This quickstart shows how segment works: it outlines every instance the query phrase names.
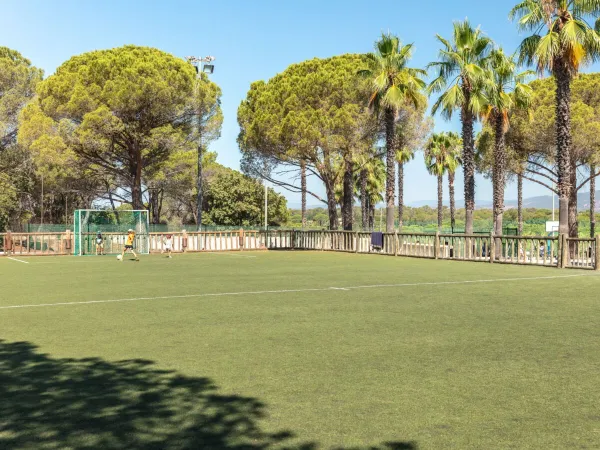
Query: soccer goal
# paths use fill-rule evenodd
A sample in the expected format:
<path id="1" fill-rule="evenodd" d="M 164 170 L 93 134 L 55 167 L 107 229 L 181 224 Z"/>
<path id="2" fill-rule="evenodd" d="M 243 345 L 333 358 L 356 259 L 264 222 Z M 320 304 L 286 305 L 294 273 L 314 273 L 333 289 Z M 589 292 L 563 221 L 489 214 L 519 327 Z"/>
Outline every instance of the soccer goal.
<path id="1" fill-rule="evenodd" d="M 136 234 L 134 245 L 136 252 L 142 254 L 148 254 L 150 249 L 149 240 L 149 215 L 147 210 L 75 210 L 74 215 L 74 255 L 96 255 L 96 239 L 99 231 L 102 235 L 104 250 L 104 254 L 117 254 L 121 252 L 126 240 L 128 230 L 133 229 Z"/>

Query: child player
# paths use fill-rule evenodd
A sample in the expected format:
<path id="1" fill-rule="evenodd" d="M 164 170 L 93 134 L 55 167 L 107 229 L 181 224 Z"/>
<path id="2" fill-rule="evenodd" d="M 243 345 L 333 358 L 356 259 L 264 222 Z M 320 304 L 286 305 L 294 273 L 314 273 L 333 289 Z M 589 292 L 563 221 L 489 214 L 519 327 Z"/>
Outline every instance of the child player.
<path id="1" fill-rule="evenodd" d="M 104 241 L 102 235 L 100 231 L 97 232 L 96 243 L 96 255 L 103 255 L 104 253 Z"/>
<path id="2" fill-rule="evenodd" d="M 127 250 L 130 250 L 133 255 L 134 255 L 135 259 L 135 261 L 139 261 L 139 258 L 133 249 L 133 244 L 135 237 L 135 231 L 129 228 L 126 243 L 123 249 L 121 256 L 121 261 L 123 261 L 124 256 Z"/>
<path id="3" fill-rule="evenodd" d="M 173 236 L 171 234 L 167 234 L 164 238 L 164 250 L 167 254 L 167 258 L 172 258 Z"/>

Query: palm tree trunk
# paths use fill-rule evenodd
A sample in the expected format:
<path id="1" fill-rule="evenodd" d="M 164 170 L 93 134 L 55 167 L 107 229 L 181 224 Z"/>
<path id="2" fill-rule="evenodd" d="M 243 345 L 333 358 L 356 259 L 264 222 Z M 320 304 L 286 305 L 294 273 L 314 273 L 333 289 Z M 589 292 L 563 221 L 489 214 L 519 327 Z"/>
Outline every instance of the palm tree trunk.
<path id="1" fill-rule="evenodd" d="M 517 176 L 518 198 L 518 235 L 521 236 L 523 232 L 523 174 L 521 170 Z"/>
<path id="2" fill-rule="evenodd" d="M 329 223 L 329 230 L 338 230 L 338 224 L 337 205 L 335 197 L 335 193 L 333 188 L 326 188 L 327 202 L 328 209 Z"/>
<path id="3" fill-rule="evenodd" d="M 449 172 L 448 175 L 449 186 L 450 206 L 451 225 L 452 231 L 454 231 L 455 225 L 455 215 L 456 211 L 455 198 L 455 172 Z"/>
<path id="4" fill-rule="evenodd" d="M 403 223 L 403 214 L 404 210 L 403 197 L 404 171 L 404 164 L 398 161 L 398 210 L 399 226 L 399 230 L 402 231 Z"/>
<path id="5" fill-rule="evenodd" d="M 557 58 L 554 65 L 554 74 L 556 82 L 556 136 L 558 176 L 559 216 L 559 233 L 564 234 L 569 233 L 569 199 L 571 191 L 571 165 L 570 157 L 572 141 L 571 132 L 571 113 L 570 109 L 571 95 L 571 81 L 572 77 L 565 64 Z"/>
<path id="6" fill-rule="evenodd" d="M 473 234 L 473 215 L 475 207 L 475 173 L 474 150 L 474 118 L 472 112 L 465 106 L 461 111 L 463 150 L 464 188 L 465 202 L 465 234 Z M 470 92 L 465 88 L 464 93 L 466 105 L 470 105 Z"/>
<path id="7" fill-rule="evenodd" d="M 438 208 L 437 215 L 438 227 L 438 231 L 442 233 L 443 215 L 443 175 L 438 175 L 437 180 Z"/>
<path id="8" fill-rule="evenodd" d="M 590 234 L 591 238 L 595 238 L 595 227 L 596 223 L 595 214 L 595 178 L 594 174 L 596 173 L 595 165 L 593 163 L 590 167 L 590 177 L 591 175 L 590 184 Z"/>
<path id="9" fill-rule="evenodd" d="M 306 182 L 306 162 L 302 159 L 300 163 L 301 185 L 301 207 L 302 229 L 306 228 L 307 224 L 306 209 L 307 209 L 306 198 L 307 189 Z"/>
<path id="10" fill-rule="evenodd" d="M 394 215 L 395 173 L 395 116 L 393 108 L 386 108 L 385 113 L 386 143 L 386 233 L 394 233 Z"/>
<path id="11" fill-rule="evenodd" d="M 495 129 L 495 142 L 494 153 L 493 176 L 493 201 L 494 223 L 494 234 L 500 237 L 503 233 L 504 192 L 505 186 L 505 168 L 506 164 L 505 147 L 505 137 L 504 126 L 502 117 L 499 113 L 496 118 Z"/>
<path id="12" fill-rule="evenodd" d="M 369 229 L 369 221 L 367 191 L 367 176 L 368 174 L 366 169 L 362 169 L 360 173 L 360 191 L 361 205 L 362 223 L 362 227 L 363 231 Z"/>
<path id="13" fill-rule="evenodd" d="M 578 193 L 575 187 L 577 183 L 576 161 L 572 159 L 570 170 L 570 189 L 568 209 L 568 217 L 569 237 L 574 238 L 578 238 L 578 197 Z"/>
<path id="14" fill-rule="evenodd" d="M 352 152 L 349 148 L 344 154 L 344 165 L 343 186 L 342 213 L 343 229 L 347 231 L 352 231 L 353 225 L 353 204 L 354 194 L 353 175 L 352 156 Z"/>

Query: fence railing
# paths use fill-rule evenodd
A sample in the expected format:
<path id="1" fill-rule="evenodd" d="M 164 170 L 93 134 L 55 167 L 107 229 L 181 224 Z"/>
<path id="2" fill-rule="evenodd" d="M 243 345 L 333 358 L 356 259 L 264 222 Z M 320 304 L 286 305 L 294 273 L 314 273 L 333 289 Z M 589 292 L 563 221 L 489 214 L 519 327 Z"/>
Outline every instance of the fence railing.
<path id="1" fill-rule="evenodd" d="M 0 233 L 0 255 L 30 256 L 59 255 L 67 255 L 72 253 L 73 243 L 73 233 L 61 232 L 23 233 Z"/>
<path id="2" fill-rule="evenodd" d="M 383 241 L 381 246 L 372 246 L 371 232 L 332 231 L 279 231 L 260 232 L 262 241 L 267 249 L 281 249 L 314 250 L 378 254 L 422 258 L 481 262 L 569 268 L 583 268 L 600 270 L 600 249 L 600 237 L 593 239 L 578 239 L 561 236 L 496 236 L 480 234 L 401 233 L 382 233 Z"/>
<path id="3" fill-rule="evenodd" d="M 364 253 L 421 258 L 569 268 L 590 269 L 600 270 L 600 238 L 570 238 L 564 235 L 552 237 L 542 236 L 497 236 L 477 234 L 403 233 L 382 233 L 377 246 L 373 245 L 372 234 L 368 232 L 271 230 L 267 231 L 238 230 L 234 231 L 149 233 L 149 253 L 156 253 L 164 251 L 166 235 L 172 236 L 173 252 L 217 252 L 267 249 L 278 250 L 311 250 L 341 252 Z M 74 236 L 70 231 L 60 232 L 26 233 L 0 233 L 0 256 L 17 256 L 66 255 L 73 254 Z M 124 243 L 125 234 L 109 233 L 105 236 L 105 253 L 119 252 Z"/>

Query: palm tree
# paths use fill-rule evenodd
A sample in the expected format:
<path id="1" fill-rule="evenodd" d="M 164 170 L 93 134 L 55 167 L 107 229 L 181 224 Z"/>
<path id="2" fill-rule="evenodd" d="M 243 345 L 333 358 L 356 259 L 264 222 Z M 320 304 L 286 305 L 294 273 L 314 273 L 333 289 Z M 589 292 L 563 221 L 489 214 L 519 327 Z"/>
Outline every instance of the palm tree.
<path id="1" fill-rule="evenodd" d="M 492 41 L 481 32 L 479 28 L 475 29 L 466 21 L 454 23 L 453 38 L 452 43 L 437 34 L 437 38 L 443 47 L 439 53 L 439 60 L 429 64 L 427 68 L 434 68 L 438 70 L 438 77 L 431 82 L 428 89 L 430 93 L 442 93 L 432 108 L 433 115 L 440 111 L 445 118 L 450 119 L 456 109 L 461 111 L 463 150 L 462 155 L 465 181 L 464 186 L 466 215 L 465 219 L 466 233 L 473 233 L 473 214 L 475 207 L 474 123 L 482 112 L 486 101 L 483 88 L 486 83 L 486 77 L 490 75 L 484 68 L 487 58 L 492 46 Z"/>
<path id="2" fill-rule="evenodd" d="M 572 144 L 571 127 L 571 83 L 582 65 L 597 60 L 600 56 L 600 36 L 588 23 L 588 19 L 600 17 L 600 0 L 524 0 L 513 8 L 510 13 L 510 19 L 518 21 L 519 30 L 534 32 L 531 36 L 524 39 L 520 46 L 520 62 L 535 66 L 540 73 L 550 71 L 556 80 L 556 157 L 558 172 L 559 218 L 559 233 L 569 233 L 569 196 L 571 192 L 571 171 L 576 169 L 571 166 L 571 148 Z M 598 30 L 599 21 L 595 23 Z"/>
<path id="3" fill-rule="evenodd" d="M 375 156 L 371 156 L 373 157 L 356 160 L 355 165 L 357 177 L 355 181 L 355 191 L 361 203 L 362 221 L 363 230 L 372 230 L 374 223 L 374 215 L 375 205 L 384 199 L 380 194 L 384 191 L 386 172 L 383 160 Z"/>
<path id="4" fill-rule="evenodd" d="M 446 159 L 449 189 L 450 207 L 451 227 L 453 231 L 455 227 L 456 204 L 455 206 L 455 173 L 462 164 L 461 149 L 462 145 L 462 141 L 459 135 L 453 132 L 448 132 L 448 138 L 450 142 L 450 150 Z"/>
<path id="5" fill-rule="evenodd" d="M 405 146 L 404 146 L 396 151 L 396 158 L 398 169 L 398 208 L 399 228 L 400 232 L 402 229 L 403 223 L 404 201 L 403 203 L 404 183 L 404 165 L 414 159 L 415 151 Z"/>
<path id="6" fill-rule="evenodd" d="M 426 74 L 425 70 L 408 68 L 407 65 L 412 55 L 412 44 L 402 45 L 398 37 L 388 34 L 383 34 L 380 40 L 376 41 L 375 48 L 376 52 L 366 55 L 368 68 L 360 70 L 359 74 L 372 78 L 373 88 L 369 101 L 369 106 L 378 114 L 382 114 L 385 128 L 386 150 L 386 232 L 394 232 L 395 159 L 396 153 L 396 142 L 395 123 L 398 110 L 407 100 L 417 108 L 426 102 L 422 92 L 427 85 L 422 79 Z"/>
<path id="7" fill-rule="evenodd" d="M 436 133 L 431 138 L 425 150 L 425 163 L 429 173 L 437 177 L 438 185 L 438 230 L 442 232 L 443 212 L 443 177 L 450 168 L 456 170 L 460 143 L 460 139 L 456 133 Z"/>
<path id="8" fill-rule="evenodd" d="M 531 71 L 517 72 L 518 65 L 514 56 L 507 56 L 501 48 L 492 51 L 488 60 L 490 71 L 489 82 L 486 86 L 486 96 L 488 100 L 487 110 L 484 115 L 494 132 L 494 144 L 492 170 L 494 235 L 501 236 L 503 231 L 504 193 L 506 178 L 507 163 L 506 158 L 506 136 L 509 126 L 509 118 L 514 109 L 519 108 L 524 109 L 528 108 L 533 89 L 524 83 L 527 77 L 533 73 Z"/>

